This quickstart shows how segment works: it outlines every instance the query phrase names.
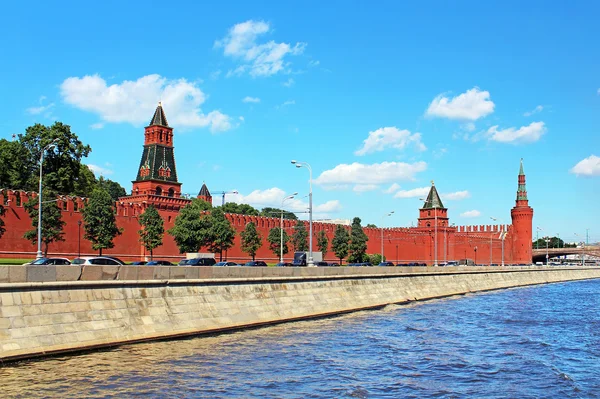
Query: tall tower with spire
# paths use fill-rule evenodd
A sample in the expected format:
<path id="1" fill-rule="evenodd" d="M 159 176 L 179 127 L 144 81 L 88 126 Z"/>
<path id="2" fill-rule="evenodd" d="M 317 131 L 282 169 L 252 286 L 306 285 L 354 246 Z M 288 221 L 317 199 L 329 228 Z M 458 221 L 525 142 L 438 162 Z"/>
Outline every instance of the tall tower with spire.
<path id="1" fill-rule="evenodd" d="M 418 221 L 418 227 L 433 228 L 437 225 L 437 227 L 443 227 L 448 226 L 448 222 L 449 218 L 447 213 L 448 209 L 444 207 L 444 206 L 433 181 L 431 183 L 431 188 L 423 206 L 420 210 L 420 213 Z"/>
<path id="2" fill-rule="evenodd" d="M 533 209 L 529 206 L 526 185 L 526 179 L 523 167 L 523 159 L 521 159 L 520 168 L 518 178 L 518 185 L 516 201 L 516 205 L 512 208 L 511 213 L 513 232 L 513 262 L 520 264 L 530 264 L 532 261 L 532 229 Z"/>
<path id="3" fill-rule="evenodd" d="M 145 134 L 144 147 L 136 179 L 133 183 L 133 195 L 143 194 L 147 195 L 162 196 L 178 198 L 181 196 L 181 183 L 178 183 L 175 163 L 173 141 L 173 128 L 169 127 L 163 108 L 160 101 L 149 124 L 145 129 Z"/>

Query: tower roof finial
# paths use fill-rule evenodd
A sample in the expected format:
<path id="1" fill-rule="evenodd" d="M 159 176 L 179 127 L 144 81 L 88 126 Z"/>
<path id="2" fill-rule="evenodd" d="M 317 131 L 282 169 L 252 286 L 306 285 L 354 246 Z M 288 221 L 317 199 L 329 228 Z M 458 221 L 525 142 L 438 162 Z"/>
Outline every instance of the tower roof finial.
<path id="1" fill-rule="evenodd" d="M 162 103 L 160 100 L 159 102 L 149 126 L 156 126 L 154 125 L 169 127 L 164 111 L 162 107 Z"/>

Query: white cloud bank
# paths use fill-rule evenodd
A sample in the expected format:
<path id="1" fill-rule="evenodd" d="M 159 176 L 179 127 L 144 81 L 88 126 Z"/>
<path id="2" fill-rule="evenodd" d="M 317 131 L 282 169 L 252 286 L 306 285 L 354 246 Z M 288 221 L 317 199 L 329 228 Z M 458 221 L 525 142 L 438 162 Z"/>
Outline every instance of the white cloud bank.
<path id="1" fill-rule="evenodd" d="M 265 207 L 281 208 L 282 199 L 291 194 L 285 193 L 281 188 L 274 187 L 264 190 L 255 190 L 246 195 L 241 194 L 228 194 L 225 199 L 229 202 L 235 202 L 241 204 L 248 204 L 259 209 Z M 313 204 L 313 212 L 318 213 L 331 213 L 341 211 L 341 205 L 339 200 L 330 200 L 321 204 Z M 309 204 L 301 198 L 296 197 L 285 201 L 284 205 L 284 209 L 295 212 L 308 212 Z M 213 197 L 213 201 L 214 205 L 221 205 L 221 197 Z"/>
<path id="2" fill-rule="evenodd" d="M 400 190 L 395 193 L 394 198 L 407 198 L 420 197 L 425 198 L 429 193 L 431 186 L 426 187 L 415 188 L 410 190 Z M 444 200 L 462 200 L 470 197 L 470 193 L 467 190 L 450 193 L 440 194 L 440 197 Z"/>
<path id="3" fill-rule="evenodd" d="M 228 76 L 245 74 L 246 72 L 255 77 L 263 77 L 289 71 L 290 62 L 285 60 L 288 55 L 298 55 L 303 53 L 306 43 L 299 42 L 293 45 L 286 43 L 278 43 L 272 40 L 267 42 L 259 43 L 257 39 L 266 34 L 272 32 L 270 25 L 263 21 L 257 21 L 249 20 L 245 22 L 237 24 L 230 28 L 226 36 L 214 43 L 214 48 L 222 48 L 225 56 L 231 57 L 237 60 L 241 63 L 236 69 L 229 71 Z"/>
<path id="4" fill-rule="evenodd" d="M 321 185 L 337 185 L 352 184 L 373 185 L 398 181 L 406 180 L 410 181 L 415 179 L 415 175 L 427 169 L 427 165 L 424 161 L 414 163 L 390 162 L 385 162 L 373 164 L 363 164 L 359 163 L 345 164 L 338 165 L 332 169 L 322 172 L 319 177 L 314 180 L 315 183 Z"/>
<path id="5" fill-rule="evenodd" d="M 444 200 L 462 200 L 470 197 L 470 193 L 466 190 L 462 191 L 460 191 L 451 193 L 441 194 L 441 198 Z"/>
<path id="6" fill-rule="evenodd" d="M 543 134 L 545 134 L 547 130 L 545 126 L 544 122 L 533 122 L 527 126 L 523 126 L 518 129 L 512 127 L 505 129 L 498 129 L 498 125 L 490 127 L 485 134 L 490 140 L 505 143 L 521 144 L 524 143 L 531 143 L 539 140 Z"/>
<path id="7" fill-rule="evenodd" d="M 103 176 L 112 175 L 113 171 L 109 169 L 96 165 L 92 164 L 87 164 L 87 167 L 97 176 Z"/>
<path id="8" fill-rule="evenodd" d="M 477 210 L 469 210 L 471 211 L 467 211 L 460 214 L 460 217 L 467 218 L 475 218 L 481 216 L 481 212 Z"/>
<path id="9" fill-rule="evenodd" d="M 247 96 L 242 100 L 242 102 L 247 103 L 260 103 L 260 98 Z"/>
<path id="10" fill-rule="evenodd" d="M 438 117 L 451 119 L 468 120 L 473 121 L 493 113 L 495 105 L 490 99 L 490 93 L 487 91 L 482 91 L 477 87 L 473 88 L 451 99 L 441 94 L 434 98 L 426 111 L 426 115 L 432 117 Z"/>
<path id="11" fill-rule="evenodd" d="M 532 110 L 524 113 L 523 115 L 526 117 L 528 117 L 536 113 L 542 112 L 541 111 L 545 108 L 541 105 L 538 105 Z"/>
<path id="12" fill-rule="evenodd" d="M 570 172 L 577 175 L 588 176 L 600 176 L 600 157 L 593 155 L 589 157 L 584 159 L 579 162 L 572 168 L 571 168 Z"/>
<path id="13" fill-rule="evenodd" d="M 103 121 L 117 123 L 127 122 L 137 126 L 149 123 L 158 102 L 162 100 L 169 123 L 173 126 L 186 128 L 199 128 L 208 127 L 213 132 L 219 132 L 229 130 L 232 126 L 231 117 L 216 110 L 205 114 L 200 107 L 205 101 L 206 97 L 196 83 L 181 79 L 170 80 L 153 73 L 133 81 L 124 81 L 119 84 L 107 85 L 106 81 L 98 75 L 79 77 L 69 77 L 60 86 L 61 94 L 65 102 L 77 108 L 94 113 L 100 116 Z"/>
<path id="14" fill-rule="evenodd" d="M 410 145 L 414 146 L 417 151 L 425 151 L 426 147 L 421 141 L 421 134 L 417 133 L 411 134 L 411 132 L 407 130 L 400 130 L 396 127 L 383 127 L 369 133 L 368 137 L 364 140 L 361 148 L 355 152 L 355 155 L 361 156 L 364 155 L 385 150 L 386 148 L 403 149 Z"/>

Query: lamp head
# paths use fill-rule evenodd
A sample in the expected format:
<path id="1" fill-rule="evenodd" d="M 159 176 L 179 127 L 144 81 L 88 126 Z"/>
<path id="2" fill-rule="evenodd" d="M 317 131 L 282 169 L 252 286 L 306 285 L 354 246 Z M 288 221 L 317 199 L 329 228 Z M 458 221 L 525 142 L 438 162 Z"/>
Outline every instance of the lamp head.
<path id="1" fill-rule="evenodd" d="M 298 192 L 296 192 L 291 195 L 294 196 L 298 195 Z"/>
<path id="2" fill-rule="evenodd" d="M 292 165 L 293 164 L 296 164 L 298 162 L 295 160 L 291 160 Z"/>
<path id="3" fill-rule="evenodd" d="M 234 194 L 238 194 L 240 193 L 236 190 L 235 190 L 230 193 Z"/>

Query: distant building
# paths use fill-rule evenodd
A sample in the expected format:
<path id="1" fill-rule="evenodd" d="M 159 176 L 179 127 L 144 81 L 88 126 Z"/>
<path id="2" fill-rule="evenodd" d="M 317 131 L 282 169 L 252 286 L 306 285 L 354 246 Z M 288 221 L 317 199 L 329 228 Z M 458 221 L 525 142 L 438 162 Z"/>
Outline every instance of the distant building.
<path id="1" fill-rule="evenodd" d="M 351 225 L 351 220 L 349 219 L 319 219 L 317 220 L 313 220 L 313 222 L 324 223 L 349 226 Z"/>

